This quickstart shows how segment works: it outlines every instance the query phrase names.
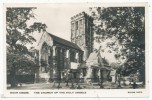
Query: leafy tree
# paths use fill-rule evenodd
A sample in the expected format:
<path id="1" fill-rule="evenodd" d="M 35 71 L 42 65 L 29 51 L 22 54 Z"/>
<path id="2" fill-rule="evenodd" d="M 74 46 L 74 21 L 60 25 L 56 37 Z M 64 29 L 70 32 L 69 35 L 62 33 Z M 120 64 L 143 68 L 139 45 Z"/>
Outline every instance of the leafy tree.
<path id="1" fill-rule="evenodd" d="M 141 81 L 145 81 L 145 8 L 143 7 L 111 7 L 103 8 L 99 7 L 94 9 L 96 9 L 97 10 L 92 10 L 95 8 L 90 8 L 92 12 L 92 15 L 94 18 L 98 23 L 97 25 L 95 22 L 94 29 L 94 30 L 97 36 L 95 38 L 99 43 L 108 39 L 112 40 L 112 41 L 107 43 L 107 47 L 111 49 L 111 51 L 115 51 L 116 53 L 115 57 L 120 60 L 125 59 L 125 63 L 124 64 L 126 68 L 125 69 L 126 75 L 133 72 L 136 73 L 138 69 L 141 75 L 140 79 Z M 134 71 L 132 71 L 128 69 L 132 69 Z"/>
<path id="2" fill-rule="evenodd" d="M 7 52 L 7 70 L 10 70 L 10 76 L 12 77 L 11 86 L 16 86 L 16 81 L 15 76 L 17 72 L 19 69 L 23 71 L 28 70 L 34 70 L 36 65 L 36 63 L 31 58 L 30 54 L 31 54 L 27 48 L 26 45 L 30 43 L 30 44 L 37 40 L 33 37 L 31 33 L 32 33 L 35 31 L 41 32 L 42 31 L 46 31 L 46 25 L 39 22 L 36 22 L 31 25 L 28 25 L 27 23 L 31 18 L 35 18 L 35 14 L 33 12 L 34 9 L 37 9 L 33 7 L 21 8 L 13 7 L 11 8 L 6 8 L 6 34 Z M 30 66 L 32 67 L 29 67 Z"/>

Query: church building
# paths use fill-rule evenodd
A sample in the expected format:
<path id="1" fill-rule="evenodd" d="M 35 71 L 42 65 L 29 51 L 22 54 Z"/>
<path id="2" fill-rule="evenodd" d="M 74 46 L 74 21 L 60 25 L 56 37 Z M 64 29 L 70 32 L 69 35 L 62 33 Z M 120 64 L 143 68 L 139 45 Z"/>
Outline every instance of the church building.
<path id="1" fill-rule="evenodd" d="M 90 60 L 87 60 L 92 52 L 93 52 L 93 43 L 94 45 L 93 38 L 93 18 L 84 12 L 83 12 L 71 17 L 71 41 L 66 41 L 68 40 L 63 39 L 52 34 L 47 32 L 43 33 L 38 44 L 38 51 L 37 57 L 39 60 L 39 69 L 37 70 L 36 77 L 36 82 L 44 82 L 53 81 L 53 79 L 57 78 L 61 79 L 65 77 L 67 72 L 69 71 L 73 74 L 73 78 L 77 79 L 82 78 L 88 78 L 85 76 L 89 76 L 86 74 L 88 73 L 86 69 L 82 66 L 80 66 L 84 64 L 86 68 L 87 66 L 85 63 Z M 98 73 L 94 71 L 93 73 L 95 74 Z M 90 66 L 88 70 L 90 70 L 91 67 Z M 93 78 L 97 75 L 93 75 L 95 76 L 90 78 Z M 97 69 L 100 70 L 100 68 Z M 65 35 L 67 34 L 62 34 Z M 91 66 L 93 65 L 88 65 Z"/>

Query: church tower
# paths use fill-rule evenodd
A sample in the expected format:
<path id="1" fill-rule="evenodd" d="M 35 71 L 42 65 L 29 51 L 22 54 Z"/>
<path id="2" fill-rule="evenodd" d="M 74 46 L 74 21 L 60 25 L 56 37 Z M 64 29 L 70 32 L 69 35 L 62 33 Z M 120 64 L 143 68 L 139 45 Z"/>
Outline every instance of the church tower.
<path id="1" fill-rule="evenodd" d="M 84 12 L 80 13 L 72 17 L 71 18 L 71 42 L 75 43 L 76 44 L 84 51 L 83 58 L 84 61 L 88 58 L 90 54 L 93 50 L 93 28 L 92 30 L 93 26 L 93 18 Z"/>

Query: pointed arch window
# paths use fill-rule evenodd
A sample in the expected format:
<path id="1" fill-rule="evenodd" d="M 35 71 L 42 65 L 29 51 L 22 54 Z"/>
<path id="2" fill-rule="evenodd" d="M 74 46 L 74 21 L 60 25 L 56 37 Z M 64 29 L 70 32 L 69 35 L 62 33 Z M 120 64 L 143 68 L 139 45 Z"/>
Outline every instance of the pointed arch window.
<path id="1" fill-rule="evenodd" d="M 71 50 L 70 53 L 70 60 L 71 62 L 75 62 L 75 52 Z"/>
<path id="2" fill-rule="evenodd" d="M 75 30 L 78 30 L 78 21 L 76 21 L 75 26 Z"/>

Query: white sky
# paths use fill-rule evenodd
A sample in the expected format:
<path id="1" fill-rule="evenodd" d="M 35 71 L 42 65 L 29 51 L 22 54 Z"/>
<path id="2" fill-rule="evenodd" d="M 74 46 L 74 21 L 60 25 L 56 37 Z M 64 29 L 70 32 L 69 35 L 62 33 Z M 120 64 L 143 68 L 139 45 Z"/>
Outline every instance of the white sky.
<path id="1" fill-rule="evenodd" d="M 70 41 L 71 31 L 70 18 L 75 15 L 83 11 L 88 12 L 88 8 L 70 7 L 71 8 L 67 7 L 39 7 L 35 10 L 34 11 L 36 18 L 37 19 L 33 21 L 35 21 L 44 23 L 48 26 L 47 31 L 52 34 L 53 34 L 62 38 Z"/>
<path id="2" fill-rule="evenodd" d="M 83 11 L 84 11 L 88 14 L 90 14 L 89 9 L 88 7 L 84 7 L 70 6 L 71 7 L 67 6 L 62 7 L 52 6 L 54 7 L 50 6 L 52 7 L 37 7 L 36 11 L 35 9 L 34 11 L 36 19 L 32 20 L 33 23 L 33 21 L 36 22 L 41 22 L 46 24 L 48 28 L 47 29 L 48 32 L 62 38 L 70 41 L 71 33 L 71 23 L 70 25 L 71 20 L 70 18 L 75 15 Z M 102 53 L 102 57 L 104 57 L 110 61 L 108 62 L 114 62 L 116 61 L 114 57 L 114 54 L 112 53 Z M 35 42 L 34 45 L 35 47 L 41 36 L 41 33 L 37 33 L 39 34 L 34 34 L 34 36 L 37 40 L 36 44 Z M 99 46 L 100 45 L 96 43 L 94 46 L 94 48 L 98 48 Z M 103 43 L 101 44 L 106 44 L 104 43 Z M 104 46 L 103 48 L 105 48 Z"/>

